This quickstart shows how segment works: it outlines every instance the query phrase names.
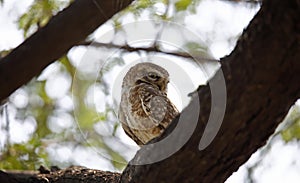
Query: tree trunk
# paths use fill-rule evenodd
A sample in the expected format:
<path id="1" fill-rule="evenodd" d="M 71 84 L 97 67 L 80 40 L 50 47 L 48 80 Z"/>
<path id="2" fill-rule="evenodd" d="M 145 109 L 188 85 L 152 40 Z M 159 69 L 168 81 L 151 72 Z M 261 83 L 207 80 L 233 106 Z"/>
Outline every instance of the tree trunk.
<path id="1" fill-rule="evenodd" d="M 193 95 L 193 99 L 189 106 L 183 110 L 181 116 L 185 121 L 186 126 L 196 124 L 197 126 L 192 136 L 184 146 L 170 157 L 159 162 L 145 165 L 134 165 L 163 153 L 168 149 L 156 149 L 155 144 L 142 147 L 135 157 L 122 173 L 120 182 L 153 182 L 153 178 L 158 182 L 223 182 L 244 163 L 248 160 L 251 155 L 260 147 L 265 144 L 268 138 L 283 119 L 291 105 L 299 98 L 300 92 L 299 78 L 300 68 L 300 47 L 299 43 L 300 35 L 300 0 L 294 0 L 285 1 L 279 0 L 265 0 L 260 10 L 244 32 L 233 52 L 221 60 L 224 77 L 226 82 L 227 94 L 226 111 L 222 125 L 217 135 L 209 146 L 203 150 L 199 151 L 199 143 L 208 120 L 210 112 L 218 109 L 211 109 L 212 105 L 210 87 L 220 79 L 221 69 L 210 81 L 210 85 L 201 87 Z M 58 18 L 53 21 L 43 30 L 33 36 L 0 62 L 0 84 L 6 88 L 0 91 L 1 100 L 6 97 L 19 86 L 26 83 L 30 78 L 37 74 L 48 64 L 58 58 L 69 49 L 72 45 L 81 40 L 107 19 L 83 15 L 84 14 L 94 15 L 80 9 L 83 17 L 80 22 L 89 22 L 90 27 L 79 24 L 71 23 L 71 30 L 83 29 L 63 41 L 50 42 L 60 48 L 42 50 L 37 47 L 30 47 L 26 49 L 31 43 L 37 45 L 39 36 L 47 36 L 45 30 L 63 30 L 54 25 L 59 23 Z M 178 141 L 186 135 L 186 128 L 181 128 L 177 137 L 172 136 L 170 146 L 176 146 Z M 157 141 L 171 133 L 178 123 L 179 116 L 160 138 L 153 140 Z M 28 65 L 36 67 L 33 71 L 23 70 L 15 70 L 11 73 L 2 69 L 11 67 L 30 68 Z M 72 21 L 71 9 L 60 14 L 67 14 L 65 22 Z M 200 116 L 196 106 L 200 99 L 201 105 Z M 17 75 L 23 78 L 8 79 Z M 108 17 L 112 16 L 116 12 L 111 12 Z M 46 62 L 38 63 L 45 59 Z M 82 0 L 76 2 L 91 1 Z M 104 4 L 104 1 L 96 1 Z M 27 61 L 21 61 L 19 57 Z M 81 176 L 87 176 L 83 172 Z M 38 56 L 33 56 L 38 52 Z M 192 120 L 194 117 L 197 121 Z"/>

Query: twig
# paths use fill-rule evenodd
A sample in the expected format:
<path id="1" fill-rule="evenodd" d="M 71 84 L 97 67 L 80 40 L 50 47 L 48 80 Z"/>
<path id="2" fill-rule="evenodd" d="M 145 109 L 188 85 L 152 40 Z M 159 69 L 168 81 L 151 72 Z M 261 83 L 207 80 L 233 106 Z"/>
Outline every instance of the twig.
<path id="1" fill-rule="evenodd" d="M 112 43 L 108 43 L 94 42 L 84 41 L 86 42 L 81 42 L 76 46 L 85 46 L 104 47 L 110 49 L 120 49 L 125 50 L 129 52 L 145 51 L 148 52 L 156 52 L 174 56 L 182 57 L 188 59 L 190 59 L 198 61 L 217 62 L 219 61 L 216 59 L 209 58 L 197 56 L 198 57 L 194 57 L 187 53 L 181 52 L 172 52 L 161 50 L 156 46 L 146 47 L 133 47 L 127 44 L 125 45 L 117 45 Z"/>
<path id="2" fill-rule="evenodd" d="M 8 112 L 8 104 L 6 104 L 8 103 L 4 104 L 3 112 L 4 112 L 6 123 L 5 130 L 7 134 L 5 135 L 7 136 L 6 140 L 6 144 L 5 144 L 8 150 L 10 146 L 10 137 L 11 139 L 10 134 L 10 124 Z"/>
<path id="3" fill-rule="evenodd" d="M 221 1 L 225 1 L 233 3 L 247 3 L 257 5 L 257 4 L 261 4 L 262 2 L 262 0 L 219 0 Z"/>

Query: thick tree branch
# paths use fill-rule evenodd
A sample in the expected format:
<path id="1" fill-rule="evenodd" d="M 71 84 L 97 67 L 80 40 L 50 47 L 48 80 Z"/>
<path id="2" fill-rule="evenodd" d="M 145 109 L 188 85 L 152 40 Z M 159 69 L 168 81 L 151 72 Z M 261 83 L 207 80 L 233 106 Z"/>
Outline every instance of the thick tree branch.
<path id="1" fill-rule="evenodd" d="M 38 75 L 45 67 L 59 58 L 71 48 L 79 42 L 82 41 L 99 26 L 114 15 L 114 14 L 123 9 L 130 4 L 133 0 L 125 0 L 120 3 L 116 0 L 105 1 L 99 0 L 77 0 L 64 10 L 51 19 L 49 23 L 23 42 L 22 44 L 15 49 L 7 56 L 0 60 L 0 84 L 1 88 L 0 93 L 0 102 L 9 96 L 11 93 L 34 77 Z"/>
<path id="2" fill-rule="evenodd" d="M 244 32 L 233 52 L 227 57 L 222 59 L 222 69 L 225 77 L 227 90 L 227 102 L 226 113 L 220 131 L 213 141 L 206 149 L 199 151 L 198 147 L 211 110 L 211 96 L 209 86 L 200 87 L 198 93 L 201 103 L 201 109 L 196 128 L 191 138 L 180 150 L 170 157 L 157 163 L 145 165 L 128 165 L 121 177 L 121 182 L 152 182 L 153 178 L 158 182 L 200 182 L 204 183 L 223 182 L 244 163 L 248 160 L 251 155 L 260 147 L 265 144 L 268 138 L 283 119 L 291 105 L 300 97 L 300 87 L 299 83 L 300 73 L 300 47 L 299 43 L 300 35 L 300 0 L 285 1 L 279 0 L 266 0 L 261 9 Z M 155 145 L 141 148 L 131 162 L 137 163 L 154 155 L 163 153 L 166 149 L 155 149 Z M 181 116 L 186 116 L 186 125 L 188 126 L 195 122 L 191 120 L 195 112 L 196 104 L 198 99 L 194 98 L 189 106 L 182 111 Z M 175 137 L 169 146 L 175 146 L 185 132 L 183 128 L 177 137 Z M 177 124 L 178 117 L 167 130 L 159 140 L 168 135 Z M 216 74 L 209 82 L 217 80 Z"/>
<path id="3" fill-rule="evenodd" d="M 6 182 L 9 183 L 14 183 L 11 181 L 14 181 L 20 183 L 38 183 L 44 182 L 67 183 L 83 183 L 81 182 L 97 183 L 101 182 L 102 183 L 117 183 L 119 179 L 120 175 L 119 173 L 113 173 L 113 172 L 90 169 L 80 166 L 71 166 L 71 167 L 61 170 L 45 172 L 42 173 L 37 171 L 9 171 L 5 173 L 11 178 L 11 179 Z M 3 183 L 7 183 L 5 182 L 0 182 Z"/>

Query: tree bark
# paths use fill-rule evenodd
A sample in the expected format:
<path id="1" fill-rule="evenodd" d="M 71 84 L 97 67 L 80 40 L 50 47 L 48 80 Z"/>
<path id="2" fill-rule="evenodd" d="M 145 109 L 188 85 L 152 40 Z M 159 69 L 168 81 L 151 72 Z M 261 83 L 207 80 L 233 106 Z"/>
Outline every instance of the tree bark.
<path id="1" fill-rule="evenodd" d="M 52 18 L 47 25 L 35 33 L 16 48 L 7 56 L 0 60 L 0 103 L 10 95 L 15 90 L 25 84 L 35 76 L 36 76 L 47 66 L 59 58 L 75 45 L 82 41 L 98 27 L 113 16 L 114 14 L 128 6 L 133 0 L 125 0 L 121 2 L 116 0 L 105 1 L 99 0 L 77 0 L 64 10 Z"/>
<path id="2" fill-rule="evenodd" d="M 39 183 L 44 182 L 67 183 L 80 183 L 85 182 L 94 183 L 92 182 L 99 183 L 117 183 L 119 179 L 120 175 L 119 173 L 115 173 L 113 172 L 90 169 L 80 166 L 72 166 L 62 170 L 57 170 L 51 171 L 43 168 L 43 171 L 9 171 L 4 173 L 0 171 L 0 179 L 2 174 L 6 174 L 5 178 L 6 182 L 1 179 L 1 183 Z"/>
<path id="3" fill-rule="evenodd" d="M 195 131 L 187 143 L 174 154 L 168 158 L 156 163 L 144 165 L 137 165 L 129 164 L 121 175 L 120 182 L 153 182 L 153 178 L 158 182 L 223 182 L 244 163 L 248 160 L 251 155 L 260 147 L 265 144 L 268 138 L 282 120 L 291 106 L 300 96 L 299 74 L 300 70 L 300 47 L 299 43 L 300 37 L 300 0 L 294 0 L 284 1 L 280 0 L 265 0 L 260 10 L 244 32 L 233 52 L 221 61 L 227 89 L 227 103 L 225 116 L 219 132 L 212 142 L 206 149 L 199 151 L 198 146 L 210 114 L 211 108 L 211 94 L 209 86 L 199 87 L 190 105 L 182 111 L 181 116 L 187 116 L 185 123 L 189 125 L 193 122 L 188 120 L 197 114 L 195 107 L 199 99 L 201 103 L 201 108 Z M 70 8 L 66 10 L 67 16 L 59 15 L 43 29 L 26 41 L 14 51 L 0 62 L 0 85 L 6 87 L 0 91 L 1 99 L 7 97 L 10 93 L 36 75 L 48 64 L 58 58 L 76 43 L 84 37 L 107 19 L 97 15 L 98 12 L 89 0 L 74 1 L 91 6 L 92 13 L 85 12 L 79 4 L 72 6 L 78 8 L 80 20 L 74 20 Z M 143 146 L 130 163 L 136 163 L 156 154 L 160 154 L 166 149 L 155 150 L 153 146 Z M 56 41 L 46 40 L 46 47 L 40 41 L 48 37 L 48 33 L 52 33 L 58 30 L 65 32 L 62 27 L 55 25 L 70 21 L 70 25 L 66 25 L 65 29 L 69 30 L 73 36 L 54 36 Z M 160 138 L 153 140 L 158 141 L 170 134 L 177 124 L 179 116 Z M 108 17 L 112 16 L 114 12 L 109 10 L 109 6 L 105 9 Z M 28 68 L 28 65 L 35 68 L 29 71 L 21 68 Z M 217 75 L 211 78 L 211 82 L 219 79 Z M 59 22 L 59 17 L 65 17 L 63 22 Z M 174 141 L 181 140 L 179 135 Z M 101 4 L 107 2 L 97 0 Z M 183 128 L 181 134 L 185 133 Z M 18 67 L 17 69 L 11 67 Z"/>

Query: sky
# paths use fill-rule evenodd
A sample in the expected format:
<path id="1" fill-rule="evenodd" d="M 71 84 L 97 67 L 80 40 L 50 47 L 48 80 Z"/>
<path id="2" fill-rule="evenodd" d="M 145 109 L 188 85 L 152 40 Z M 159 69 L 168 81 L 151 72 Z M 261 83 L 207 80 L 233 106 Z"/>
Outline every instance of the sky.
<path id="1" fill-rule="evenodd" d="M 20 1 L 14 0 L 7 0 L 0 8 L 0 50 L 13 48 L 15 47 L 23 41 L 23 35 L 22 31 L 18 30 L 18 26 L 16 23 L 18 16 L 19 16 L 26 11 L 27 7 L 29 7 L 33 0 L 24 0 Z"/>
<path id="2" fill-rule="evenodd" d="M 204 0 L 198 8 L 196 14 L 188 16 L 185 21 L 187 28 L 204 40 L 203 41 L 209 45 L 212 55 L 218 59 L 230 53 L 234 47 L 235 39 L 228 41 L 228 38 L 236 36 L 240 34 L 258 10 L 258 8 L 250 8 L 226 3 L 221 1 L 211 0 Z M 270 140 L 270 145 L 265 148 L 269 150 L 266 157 L 261 160 L 262 154 L 261 150 L 253 154 L 249 161 L 243 166 L 226 181 L 228 183 L 234 183 L 243 182 L 246 175 L 246 168 L 254 164 L 259 161 L 261 163 L 254 172 L 254 177 L 257 182 L 265 183 L 268 182 L 277 183 L 285 182 L 294 183 L 299 182 L 300 178 L 300 160 L 299 156 L 300 152 L 300 146 L 295 140 L 287 144 L 277 137 Z M 0 6 L 0 50 L 14 48 L 24 40 L 22 31 L 18 30 L 17 17 L 24 13 L 34 0 L 5 0 L 4 6 Z M 54 159 L 58 157 L 61 161 L 68 160 L 71 156 L 79 165 L 106 170 L 115 170 L 111 163 L 107 162 L 105 158 L 97 156 L 97 152 L 92 149 L 84 150 L 79 148 L 72 151 L 66 146 L 54 145 L 49 150 L 50 158 Z M 35 128 L 36 123 L 33 119 L 28 119 L 24 122 L 17 121 L 16 119 L 12 119 L 11 136 L 13 141 L 17 143 L 26 140 Z M 65 76 L 56 76 L 48 88 L 61 88 L 67 84 L 56 84 L 58 83 L 64 83 Z M 71 50 L 70 57 L 77 58 L 87 51 L 81 48 Z M 15 100 L 18 105 L 25 105 L 26 101 L 26 96 L 19 94 Z M 49 89 L 49 94 L 59 98 L 60 91 L 52 90 Z M 97 31 L 99 37 L 105 32 L 100 29 L 107 30 L 104 26 Z M 136 149 L 127 154 L 127 159 L 131 159 Z M 177 105 L 182 109 L 186 105 L 177 101 Z M 17 111 L 10 109 L 10 113 L 13 117 Z M 55 68 L 48 68 L 50 74 L 54 72 Z M 120 137 L 126 139 L 127 136 L 120 132 Z M 70 103 L 69 99 L 62 100 L 65 104 Z M 3 144 L 4 139 L 0 139 L 0 144 Z M 171 90 L 175 91 L 177 86 L 175 86 Z M 101 111 L 104 106 L 98 106 Z M 77 59 L 73 59 L 75 63 Z M 22 93 L 22 89 L 18 91 Z M 179 98 L 177 96 L 172 98 Z M 53 119 L 54 121 L 59 119 Z"/>

